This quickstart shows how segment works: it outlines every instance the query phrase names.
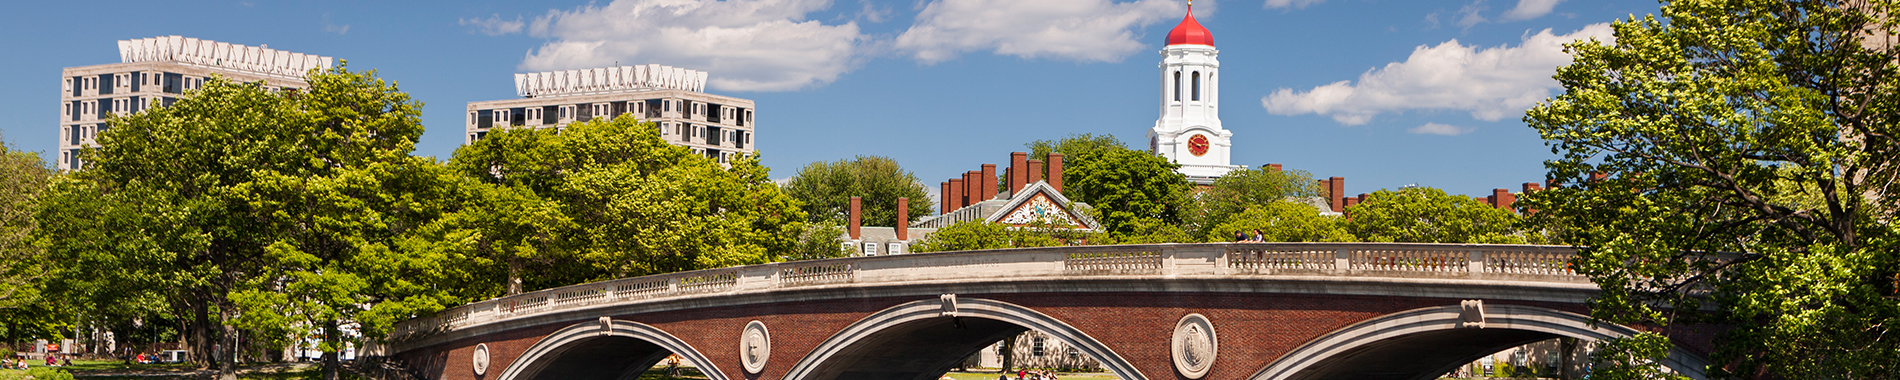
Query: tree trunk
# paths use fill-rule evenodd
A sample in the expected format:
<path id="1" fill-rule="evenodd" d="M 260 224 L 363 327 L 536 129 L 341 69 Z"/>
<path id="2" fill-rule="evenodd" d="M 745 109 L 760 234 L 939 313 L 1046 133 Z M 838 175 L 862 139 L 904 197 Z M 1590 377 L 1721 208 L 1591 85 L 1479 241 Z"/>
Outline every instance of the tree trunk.
<path id="1" fill-rule="evenodd" d="M 1001 356 L 1002 362 L 1000 372 L 1007 374 L 1011 372 L 1011 370 L 1014 366 L 1014 357 L 1015 341 L 1020 334 L 1005 339 L 1002 343 L 1001 350 Z"/>
<path id="2" fill-rule="evenodd" d="M 342 349 L 340 332 L 336 321 L 326 321 L 324 328 L 324 340 L 327 346 L 332 349 L 325 350 L 323 361 L 323 380 L 338 380 L 340 367 L 340 353 Z"/>
<path id="3" fill-rule="evenodd" d="M 218 351 L 230 351 L 228 352 L 218 352 L 216 362 L 220 363 L 218 380 L 236 380 L 234 354 L 238 349 L 236 338 L 236 327 L 229 322 L 235 318 L 232 305 L 224 304 L 220 308 L 220 322 L 222 335 L 219 340 L 223 349 Z"/>
<path id="4" fill-rule="evenodd" d="M 203 295 L 206 291 L 200 290 L 194 292 L 198 299 L 193 300 L 191 307 L 192 318 L 188 325 L 187 343 L 191 354 L 191 360 L 199 370 L 210 368 L 213 357 L 211 350 L 210 336 L 209 330 L 210 326 L 207 296 Z"/>

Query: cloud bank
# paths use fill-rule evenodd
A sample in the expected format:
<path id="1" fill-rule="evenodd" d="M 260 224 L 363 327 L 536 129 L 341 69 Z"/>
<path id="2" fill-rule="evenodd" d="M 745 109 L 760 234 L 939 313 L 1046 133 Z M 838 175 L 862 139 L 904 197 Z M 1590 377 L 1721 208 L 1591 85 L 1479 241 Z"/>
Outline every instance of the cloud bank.
<path id="1" fill-rule="evenodd" d="M 936 0 L 926 5 L 917 17 L 916 23 L 896 38 L 893 47 L 926 64 L 946 61 L 966 52 L 989 51 L 998 54 L 1032 59 L 1043 58 L 1090 62 L 1116 62 L 1150 46 L 1137 40 L 1133 29 L 1153 24 L 1178 20 L 1185 12 L 1185 5 L 1176 0 L 1141 0 L 1119 3 L 1106 0 Z M 1213 8 L 1210 1 L 1195 9 L 1199 15 L 1209 14 Z M 1163 36 L 1148 36 L 1157 40 Z"/>
<path id="2" fill-rule="evenodd" d="M 529 71 L 541 71 L 654 63 L 711 72 L 709 87 L 727 91 L 787 91 L 828 83 L 850 70 L 865 38 L 854 22 L 832 25 L 805 19 L 808 15 L 831 7 L 829 0 L 616 0 L 604 6 L 587 6 L 567 11 L 555 10 L 535 19 L 527 28 L 530 35 L 551 40 L 527 53 L 518 68 Z"/>
<path id="3" fill-rule="evenodd" d="M 1469 112 L 1474 119 L 1495 121 L 1520 113 L 1549 96 L 1558 83 L 1551 77 L 1558 67 L 1571 63 L 1571 57 L 1562 51 L 1562 45 L 1575 40 L 1595 38 L 1606 43 L 1612 42 L 1612 32 L 1608 24 L 1599 22 L 1565 35 L 1555 35 L 1548 29 L 1527 37 L 1517 46 L 1486 48 L 1463 45 L 1454 39 L 1435 46 L 1418 46 L 1405 62 L 1395 62 L 1365 72 L 1355 81 L 1340 81 L 1303 91 L 1282 88 L 1262 99 L 1262 104 L 1271 114 L 1282 115 L 1318 114 L 1327 116 L 1344 125 L 1364 125 L 1381 113 L 1395 113 L 1410 110 L 1455 110 Z"/>

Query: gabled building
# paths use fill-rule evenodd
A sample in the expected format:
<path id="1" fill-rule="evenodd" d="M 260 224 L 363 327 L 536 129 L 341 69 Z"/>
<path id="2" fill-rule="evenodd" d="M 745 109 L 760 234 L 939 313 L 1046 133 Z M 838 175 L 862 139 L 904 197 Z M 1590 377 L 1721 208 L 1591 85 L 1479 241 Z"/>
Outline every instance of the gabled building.
<path id="1" fill-rule="evenodd" d="M 1014 228 L 1066 228 L 1084 232 L 1098 232 L 1102 227 L 1084 211 L 1089 205 L 1072 201 L 1061 193 L 1063 154 L 1051 154 L 1048 167 L 1049 179 L 1045 181 L 1041 177 L 1045 169 L 1040 161 L 1027 159 L 1028 153 L 1014 151 L 1006 176 L 1007 189 L 999 189 L 995 164 L 984 164 L 981 170 L 967 172 L 959 179 L 953 179 L 940 184 L 940 215 L 910 222 L 906 213 L 909 199 L 901 198 L 897 201 L 899 227 L 861 227 L 860 198 L 853 197 L 849 207 L 847 232 L 842 238 L 843 248 L 862 256 L 868 256 L 910 253 L 912 245 L 940 229 L 962 222 L 984 222 L 1004 224 Z"/>

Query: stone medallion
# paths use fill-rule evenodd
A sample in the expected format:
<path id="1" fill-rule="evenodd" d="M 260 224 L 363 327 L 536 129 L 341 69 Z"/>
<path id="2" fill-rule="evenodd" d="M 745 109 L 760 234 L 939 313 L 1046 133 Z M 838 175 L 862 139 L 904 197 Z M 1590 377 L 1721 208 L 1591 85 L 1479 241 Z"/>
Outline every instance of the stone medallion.
<path id="1" fill-rule="evenodd" d="M 1185 316 L 1178 322 L 1173 334 L 1171 349 L 1174 365 L 1183 376 L 1189 379 L 1199 379 L 1207 374 L 1217 355 L 1218 342 L 1215 330 L 1207 318 L 1199 314 L 1190 314 Z"/>
<path id="2" fill-rule="evenodd" d="M 747 324 L 744 329 L 740 341 L 740 355 L 744 367 L 747 372 L 756 374 L 762 371 L 769 358 L 771 349 L 770 337 L 766 327 L 762 322 L 754 320 Z"/>
<path id="3" fill-rule="evenodd" d="M 485 375 L 487 368 L 491 362 L 489 349 L 485 344 L 478 344 L 474 349 L 472 357 L 472 367 L 475 375 L 480 376 Z"/>

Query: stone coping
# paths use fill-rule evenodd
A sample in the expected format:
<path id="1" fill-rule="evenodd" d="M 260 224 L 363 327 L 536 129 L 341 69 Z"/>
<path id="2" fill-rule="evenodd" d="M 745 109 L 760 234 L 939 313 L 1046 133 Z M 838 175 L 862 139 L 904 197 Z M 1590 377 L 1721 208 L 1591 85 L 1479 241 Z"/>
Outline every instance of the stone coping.
<path id="1" fill-rule="evenodd" d="M 1479 298 L 1581 303 L 1595 293 L 1596 286 L 1567 268 L 1576 251 L 1569 246 L 1387 243 L 1206 243 L 1025 248 L 842 258 L 764 264 L 637 277 L 568 286 L 481 301 L 398 323 L 388 340 L 396 353 L 464 337 L 571 320 L 590 320 L 601 315 L 620 315 L 699 308 L 828 299 L 953 294 L 1080 292 L 1188 292 L 1275 293 Z"/>

